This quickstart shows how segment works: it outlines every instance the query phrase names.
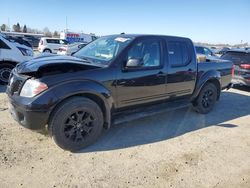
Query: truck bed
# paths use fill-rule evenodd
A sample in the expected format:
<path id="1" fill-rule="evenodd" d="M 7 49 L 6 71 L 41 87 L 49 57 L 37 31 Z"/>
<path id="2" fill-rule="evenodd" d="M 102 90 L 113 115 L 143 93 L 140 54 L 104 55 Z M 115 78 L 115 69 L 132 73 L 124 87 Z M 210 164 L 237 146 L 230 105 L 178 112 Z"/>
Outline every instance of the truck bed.
<path id="1" fill-rule="evenodd" d="M 224 89 L 228 87 L 231 82 L 232 78 L 232 69 L 233 65 L 231 61 L 217 60 L 219 61 L 210 62 L 206 62 L 198 63 L 198 79 L 206 77 L 206 73 L 208 76 L 208 74 L 216 72 L 221 84 L 221 88 Z"/>

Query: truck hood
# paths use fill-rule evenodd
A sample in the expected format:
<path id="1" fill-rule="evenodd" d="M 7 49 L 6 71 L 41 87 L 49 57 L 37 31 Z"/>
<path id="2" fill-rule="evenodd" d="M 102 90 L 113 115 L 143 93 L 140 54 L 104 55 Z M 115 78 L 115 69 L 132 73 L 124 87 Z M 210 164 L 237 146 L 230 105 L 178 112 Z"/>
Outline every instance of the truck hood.
<path id="1" fill-rule="evenodd" d="M 89 63 L 88 61 L 80 59 L 75 57 L 69 56 L 64 56 L 56 55 L 46 54 L 37 57 L 29 61 L 23 62 L 24 63 L 19 63 L 16 68 L 17 73 L 22 74 L 28 74 L 38 72 L 44 72 L 42 73 L 51 72 L 68 72 L 73 70 L 75 71 L 82 70 L 86 70 L 104 67 L 107 65 L 103 65 L 95 63 Z"/>

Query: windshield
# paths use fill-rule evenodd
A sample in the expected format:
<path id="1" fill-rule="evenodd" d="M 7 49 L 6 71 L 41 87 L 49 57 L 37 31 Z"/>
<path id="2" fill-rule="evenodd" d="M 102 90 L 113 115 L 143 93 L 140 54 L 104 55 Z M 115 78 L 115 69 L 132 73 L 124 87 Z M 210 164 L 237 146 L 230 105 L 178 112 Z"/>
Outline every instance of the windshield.
<path id="1" fill-rule="evenodd" d="M 130 37 L 110 36 L 106 36 L 98 39 L 92 42 L 84 47 L 74 54 L 75 57 L 83 58 L 84 59 L 88 59 L 92 60 L 97 63 L 108 64 L 128 45 L 131 42 L 132 38 Z"/>

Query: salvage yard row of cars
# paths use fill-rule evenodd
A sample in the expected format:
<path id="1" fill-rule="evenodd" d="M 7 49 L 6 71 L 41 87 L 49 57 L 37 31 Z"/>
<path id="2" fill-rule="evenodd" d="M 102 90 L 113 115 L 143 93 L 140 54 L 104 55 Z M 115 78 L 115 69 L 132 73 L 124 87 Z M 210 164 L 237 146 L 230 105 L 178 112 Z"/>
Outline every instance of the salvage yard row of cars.
<path id="1" fill-rule="evenodd" d="M 6 92 L 9 100 L 9 109 L 14 119 L 21 125 L 30 129 L 37 130 L 47 128 L 50 134 L 58 145 L 65 150 L 77 151 L 93 143 L 100 135 L 103 129 L 107 129 L 114 123 L 125 116 L 134 116 L 155 110 L 166 107 L 170 104 L 177 105 L 191 103 L 196 112 L 204 114 L 210 112 L 220 97 L 221 90 L 230 88 L 232 83 L 249 84 L 250 78 L 250 53 L 246 50 L 230 50 L 219 58 L 210 49 L 200 46 L 194 46 L 191 40 L 187 38 L 156 35 L 133 35 L 121 34 L 102 37 L 86 45 L 81 46 L 75 45 L 76 51 L 62 50 L 57 53 L 65 51 L 66 57 L 48 53 L 32 58 L 32 53 L 25 51 L 23 45 L 0 34 L 0 54 L 7 54 L 5 51 L 15 49 L 29 61 L 13 64 L 12 68 L 17 65 L 12 71 L 0 70 L 1 76 L 5 78 L 2 83 L 8 83 Z M 197 63 L 197 52 L 205 56 L 205 61 Z M 43 46 L 50 45 L 52 39 L 44 39 L 40 42 Z"/>

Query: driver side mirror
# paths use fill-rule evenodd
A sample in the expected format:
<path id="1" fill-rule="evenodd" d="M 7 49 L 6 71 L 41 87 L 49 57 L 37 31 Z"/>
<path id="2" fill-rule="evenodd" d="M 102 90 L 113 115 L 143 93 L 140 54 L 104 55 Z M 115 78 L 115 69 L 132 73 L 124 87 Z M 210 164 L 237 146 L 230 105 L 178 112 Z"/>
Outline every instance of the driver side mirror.
<path id="1" fill-rule="evenodd" d="M 143 59 L 142 58 L 139 58 L 135 59 L 129 59 L 126 64 L 126 68 L 139 68 L 143 66 Z"/>

